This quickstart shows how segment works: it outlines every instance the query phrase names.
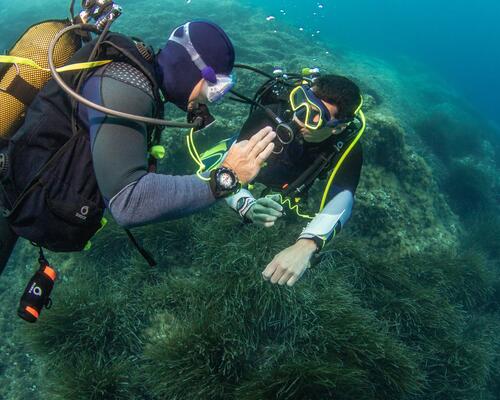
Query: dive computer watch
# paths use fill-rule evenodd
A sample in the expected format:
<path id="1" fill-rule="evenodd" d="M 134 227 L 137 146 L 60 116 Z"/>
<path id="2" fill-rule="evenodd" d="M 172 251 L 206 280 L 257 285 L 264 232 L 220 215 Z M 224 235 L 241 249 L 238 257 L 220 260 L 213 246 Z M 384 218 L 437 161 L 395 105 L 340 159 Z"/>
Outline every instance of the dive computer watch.
<path id="1" fill-rule="evenodd" d="M 236 193 L 241 189 L 241 185 L 235 172 L 229 168 L 223 166 L 212 171 L 210 175 L 210 187 L 216 199 L 224 198 L 232 195 Z"/>

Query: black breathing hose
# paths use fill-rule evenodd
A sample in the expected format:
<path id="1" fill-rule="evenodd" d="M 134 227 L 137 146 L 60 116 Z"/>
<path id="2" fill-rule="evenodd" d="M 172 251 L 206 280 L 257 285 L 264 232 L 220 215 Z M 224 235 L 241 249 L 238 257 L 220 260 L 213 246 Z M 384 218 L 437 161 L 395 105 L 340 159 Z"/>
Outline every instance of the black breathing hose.
<path id="1" fill-rule="evenodd" d="M 55 66 L 53 57 L 55 47 L 62 36 L 69 32 L 77 30 L 81 30 L 93 32 L 98 34 L 100 33 L 97 28 L 90 24 L 78 24 L 67 27 L 56 34 L 49 47 L 48 60 L 49 67 L 52 77 L 61 88 L 65 92 L 73 99 L 86 106 L 102 113 L 120 118 L 131 120 L 151 125 L 155 125 L 179 128 L 184 128 L 188 129 L 197 127 L 197 124 L 184 123 L 146 117 L 122 112 L 108 108 L 92 102 L 76 92 L 62 79 Z"/>

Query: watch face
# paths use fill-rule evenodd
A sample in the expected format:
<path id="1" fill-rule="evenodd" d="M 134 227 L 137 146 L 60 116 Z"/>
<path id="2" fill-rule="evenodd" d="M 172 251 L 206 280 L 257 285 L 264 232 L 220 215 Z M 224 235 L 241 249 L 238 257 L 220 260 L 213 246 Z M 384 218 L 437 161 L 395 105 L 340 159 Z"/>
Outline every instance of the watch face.
<path id="1" fill-rule="evenodd" d="M 227 172 L 222 172 L 219 176 L 219 183 L 222 188 L 227 189 L 231 189 L 234 184 L 234 179 L 232 175 Z"/>

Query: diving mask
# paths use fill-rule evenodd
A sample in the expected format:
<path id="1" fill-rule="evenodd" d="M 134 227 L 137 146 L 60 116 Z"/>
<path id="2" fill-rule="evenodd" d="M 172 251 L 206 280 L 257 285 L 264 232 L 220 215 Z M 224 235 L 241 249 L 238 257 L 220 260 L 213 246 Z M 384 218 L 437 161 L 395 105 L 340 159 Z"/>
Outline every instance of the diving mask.
<path id="1" fill-rule="evenodd" d="M 329 111 L 323 103 L 314 93 L 310 87 L 306 85 L 301 85 L 292 90 L 290 97 L 290 104 L 294 113 L 298 120 L 302 122 L 307 129 L 316 130 L 320 128 L 325 122 L 330 120 L 331 116 Z"/>
<path id="2" fill-rule="evenodd" d="M 233 76 L 216 75 L 216 82 L 214 83 L 206 78 L 204 77 L 205 81 L 203 87 L 202 92 L 205 98 L 211 103 L 218 102 L 234 87 L 235 83 Z"/>
<path id="3" fill-rule="evenodd" d="M 296 118 L 309 130 L 316 131 L 322 128 L 326 128 L 335 129 L 341 125 L 350 123 L 353 119 L 343 119 L 343 120 L 332 118 L 330 112 L 321 99 L 317 97 L 313 90 L 307 85 L 301 85 L 292 90 L 290 97 L 290 104 L 294 113 Z"/>
<path id="4" fill-rule="evenodd" d="M 183 27 L 183 33 L 181 37 L 176 36 L 174 31 L 168 41 L 172 41 L 182 46 L 187 52 L 191 58 L 192 61 L 200 71 L 205 83 L 203 87 L 203 93 L 208 101 L 212 103 L 218 101 L 233 88 L 235 82 L 232 75 L 217 75 L 214 69 L 206 64 L 193 45 L 189 32 L 190 23 L 186 23 Z"/>

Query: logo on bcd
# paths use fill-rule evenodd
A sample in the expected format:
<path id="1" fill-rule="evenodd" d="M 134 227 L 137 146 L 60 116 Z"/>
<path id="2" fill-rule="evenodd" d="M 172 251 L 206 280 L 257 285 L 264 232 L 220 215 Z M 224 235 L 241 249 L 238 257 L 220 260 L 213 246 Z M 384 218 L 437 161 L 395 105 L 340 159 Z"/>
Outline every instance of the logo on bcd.
<path id="1" fill-rule="evenodd" d="M 87 215 L 89 211 L 89 207 L 87 206 L 83 206 L 80 210 L 80 211 L 75 214 L 75 216 L 84 221 L 87 219 Z"/>

